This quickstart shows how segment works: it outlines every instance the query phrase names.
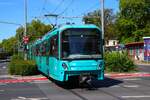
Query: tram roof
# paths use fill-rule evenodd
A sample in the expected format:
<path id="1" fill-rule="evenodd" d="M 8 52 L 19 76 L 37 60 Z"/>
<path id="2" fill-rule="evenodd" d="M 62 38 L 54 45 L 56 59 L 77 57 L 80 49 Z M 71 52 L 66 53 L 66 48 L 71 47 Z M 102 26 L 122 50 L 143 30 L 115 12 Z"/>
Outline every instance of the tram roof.
<path id="1" fill-rule="evenodd" d="M 72 25 L 66 25 L 60 26 L 56 28 L 55 28 L 50 31 L 39 40 L 36 41 L 35 44 L 38 44 L 44 40 L 47 39 L 52 36 L 57 34 L 57 32 L 61 32 L 67 29 L 74 28 L 95 28 L 100 30 L 98 26 L 97 28 L 97 26 L 92 24 L 80 25 L 76 25 L 72 24 L 74 25 L 70 24 Z"/>
<path id="2" fill-rule="evenodd" d="M 58 28 L 58 30 L 62 31 L 66 29 L 73 28 L 99 28 L 95 25 L 91 24 L 88 24 L 84 25 L 65 25 Z"/>

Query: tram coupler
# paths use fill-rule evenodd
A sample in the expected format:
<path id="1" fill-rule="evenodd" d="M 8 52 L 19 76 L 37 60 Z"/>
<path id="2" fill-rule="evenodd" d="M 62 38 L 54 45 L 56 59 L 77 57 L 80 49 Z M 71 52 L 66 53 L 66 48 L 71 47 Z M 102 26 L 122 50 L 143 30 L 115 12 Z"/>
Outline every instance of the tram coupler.
<path id="1" fill-rule="evenodd" d="M 87 88 L 91 90 L 96 89 L 92 84 L 92 79 L 93 81 L 94 77 L 90 75 L 84 76 L 86 75 L 81 75 L 79 79 L 79 85 L 85 87 L 89 87 Z"/>

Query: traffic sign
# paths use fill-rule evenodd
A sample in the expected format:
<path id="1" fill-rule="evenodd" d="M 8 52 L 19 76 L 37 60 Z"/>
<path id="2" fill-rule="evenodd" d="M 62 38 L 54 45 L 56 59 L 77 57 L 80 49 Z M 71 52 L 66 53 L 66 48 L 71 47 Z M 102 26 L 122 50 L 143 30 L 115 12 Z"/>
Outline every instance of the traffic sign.
<path id="1" fill-rule="evenodd" d="M 23 41 L 26 45 L 29 41 L 29 37 L 28 36 L 25 36 L 23 37 Z"/>

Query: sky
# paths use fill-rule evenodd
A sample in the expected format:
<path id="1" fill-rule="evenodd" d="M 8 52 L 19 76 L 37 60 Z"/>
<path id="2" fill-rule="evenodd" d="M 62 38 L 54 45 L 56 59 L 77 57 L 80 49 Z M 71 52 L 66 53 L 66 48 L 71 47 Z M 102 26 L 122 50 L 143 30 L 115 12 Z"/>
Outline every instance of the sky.
<path id="1" fill-rule="evenodd" d="M 31 22 L 33 19 L 37 18 L 46 24 L 53 23 L 53 24 L 55 23 L 55 19 L 53 18 L 46 18 L 42 16 L 49 13 L 60 14 L 60 16 L 82 16 L 89 12 L 94 11 L 92 10 L 100 9 L 100 0 L 27 0 L 27 22 Z M 24 1 L 26 0 L 0 0 L 0 41 L 1 41 L 10 37 L 15 36 L 17 28 L 21 26 L 17 25 L 11 24 L 5 24 L 1 22 L 17 23 L 16 24 L 24 25 L 25 21 L 24 20 Z M 119 10 L 119 0 L 104 0 L 105 2 L 105 8 L 108 8 L 113 9 L 114 13 L 118 12 Z M 58 24 L 63 24 L 66 22 L 73 22 L 77 24 L 82 24 L 82 19 L 80 18 L 78 19 L 58 19 Z"/>

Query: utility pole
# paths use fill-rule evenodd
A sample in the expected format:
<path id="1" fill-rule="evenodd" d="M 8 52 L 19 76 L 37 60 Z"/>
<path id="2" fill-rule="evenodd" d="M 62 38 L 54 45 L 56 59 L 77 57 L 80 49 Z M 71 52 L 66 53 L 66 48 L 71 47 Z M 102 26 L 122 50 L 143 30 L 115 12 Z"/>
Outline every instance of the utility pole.
<path id="1" fill-rule="evenodd" d="M 102 29 L 102 40 L 103 40 L 103 42 L 106 42 L 104 41 L 104 33 L 105 31 L 104 31 L 104 0 L 100 0 L 101 3 L 101 29 Z M 105 49 L 104 49 L 104 45 L 103 45 L 103 53 Z M 104 43 L 103 43 L 104 44 Z"/>
<path id="2" fill-rule="evenodd" d="M 27 35 L 27 0 L 24 0 L 24 13 L 25 21 L 25 25 L 24 28 L 25 26 L 24 33 L 24 37 L 28 36 Z M 27 60 L 27 51 L 23 52 L 25 53 L 24 56 L 24 60 Z M 25 45 L 26 47 L 26 44 Z"/>

